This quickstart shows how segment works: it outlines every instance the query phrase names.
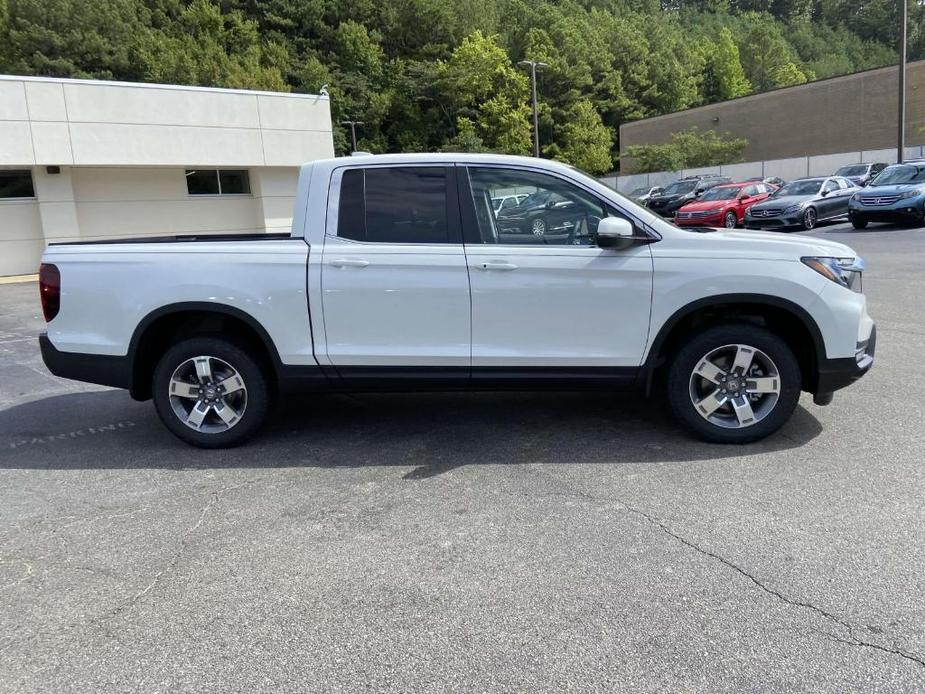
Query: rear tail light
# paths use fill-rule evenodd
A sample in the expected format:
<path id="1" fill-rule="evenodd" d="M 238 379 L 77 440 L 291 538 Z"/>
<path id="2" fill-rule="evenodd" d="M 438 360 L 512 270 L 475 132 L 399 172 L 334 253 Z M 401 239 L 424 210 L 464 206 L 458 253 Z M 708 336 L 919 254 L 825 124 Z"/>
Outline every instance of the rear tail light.
<path id="1" fill-rule="evenodd" d="M 59 311 L 60 305 L 60 272 L 56 265 L 44 263 L 40 265 L 39 274 L 39 283 L 41 302 L 45 321 L 49 322 L 55 318 Z"/>

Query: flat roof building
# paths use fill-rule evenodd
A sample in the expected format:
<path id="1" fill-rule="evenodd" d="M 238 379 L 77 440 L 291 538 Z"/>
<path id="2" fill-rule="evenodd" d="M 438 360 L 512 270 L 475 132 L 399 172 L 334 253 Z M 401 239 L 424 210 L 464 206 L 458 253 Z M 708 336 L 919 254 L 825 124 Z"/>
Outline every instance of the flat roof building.
<path id="1" fill-rule="evenodd" d="M 134 83 L 0 76 L 0 276 L 35 272 L 44 246 L 50 242 L 171 234 L 288 231 L 300 164 L 334 155 L 328 96 Z"/>
<path id="2" fill-rule="evenodd" d="M 747 162 L 887 149 L 896 147 L 898 114 L 898 66 L 895 65 L 744 96 L 739 98 L 627 123 L 620 126 L 621 174 L 633 173 L 633 160 L 625 156 L 628 146 L 668 143 L 672 134 L 696 127 L 702 132 L 713 130 L 749 141 L 742 159 Z M 913 146 L 925 144 L 925 60 L 907 64 L 906 145 Z"/>

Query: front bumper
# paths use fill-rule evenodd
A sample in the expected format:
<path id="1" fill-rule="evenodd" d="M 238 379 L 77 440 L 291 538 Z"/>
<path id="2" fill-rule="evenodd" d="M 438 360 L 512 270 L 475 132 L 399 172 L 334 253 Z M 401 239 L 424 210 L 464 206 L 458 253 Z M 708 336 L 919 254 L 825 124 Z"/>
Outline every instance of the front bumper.
<path id="1" fill-rule="evenodd" d="M 847 358 L 825 359 L 819 365 L 815 394 L 830 393 L 848 386 L 858 380 L 868 372 L 873 365 L 876 346 L 876 326 L 873 325 L 868 339 L 857 343 L 857 356 Z"/>
<path id="2" fill-rule="evenodd" d="M 925 199 L 919 198 L 914 198 L 899 201 L 891 206 L 875 206 L 863 205 L 855 201 L 849 202 L 849 218 L 853 221 L 894 223 L 921 223 L 925 214 Z"/>
<path id="3" fill-rule="evenodd" d="M 782 215 L 775 217 L 768 217 L 756 218 L 746 214 L 744 221 L 744 226 L 748 229 L 778 229 L 802 226 L 803 220 L 803 211 L 799 211 L 791 214 Z"/>
<path id="4" fill-rule="evenodd" d="M 704 217 L 688 218 L 683 218 L 678 215 L 675 216 L 674 221 L 678 226 L 695 226 L 722 227 L 724 224 L 724 213 L 720 213 Z"/>

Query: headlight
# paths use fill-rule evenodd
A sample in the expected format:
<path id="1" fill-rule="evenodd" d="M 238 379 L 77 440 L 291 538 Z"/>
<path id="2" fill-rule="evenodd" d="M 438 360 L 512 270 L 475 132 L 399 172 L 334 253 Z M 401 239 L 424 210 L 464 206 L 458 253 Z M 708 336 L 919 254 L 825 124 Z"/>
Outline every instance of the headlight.
<path id="1" fill-rule="evenodd" d="M 847 288 L 860 291 L 861 287 L 860 279 L 864 268 L 864 261 L 859 257 L 838 258 L 834 257 L 802 257 L 801 261 L 809 267 L 825 277 Z"/>
<path id="2" fill-rule="evenodd" d="M 850 198 L 850 200 L 854 201 L 858 201 L 860 198 L 860 192 L 855 192 Z"/>
<path id="3" fill-rule="evenodd" d="M 704 215 L 707 216 L 714 215 L 720 213 L 723 209 L 718 207 L 716 208 L 712 208 L 705 211 L 704 210 Z"/>
<path id="4" fill-rule="evenodd" d="M 783 210 L 783 214 L 789 214 L 800 211 L 802 208 L 802 204 L 795 204 L 797 205 L 792 205 L 788 207 Z"/>
<path id="5" fill-rule="evenodd" d="M 899 199 L 906 199 L 920 196 L 924 192 L 921 190 L 911 190 L 903 193 L 899 196 Z"/>

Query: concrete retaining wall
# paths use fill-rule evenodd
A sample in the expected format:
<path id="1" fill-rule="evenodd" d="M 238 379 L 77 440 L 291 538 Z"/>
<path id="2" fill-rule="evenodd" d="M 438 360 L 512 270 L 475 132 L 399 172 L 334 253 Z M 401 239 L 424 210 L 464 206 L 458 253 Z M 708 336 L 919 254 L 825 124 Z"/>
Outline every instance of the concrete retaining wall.
<path id="1" fill-rule="evenodd" d="M 639 187 L 662 186 L 685 176 L 710 173 L 716 173 L 738 181 L 757 176 L 777 176 L 785 180 L 792 180 L 800 177 L 829 175 L 842 166 L 865 162 L 896 162 L 896 148 L 862 151 L 741 163 L 712 167 L 607 177 L 600 180 L 626 194 Z M 905 159 L 925 157 L 925 146 L 906 147 Z"/>

